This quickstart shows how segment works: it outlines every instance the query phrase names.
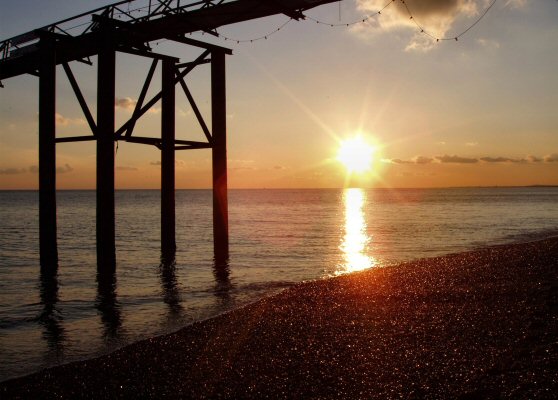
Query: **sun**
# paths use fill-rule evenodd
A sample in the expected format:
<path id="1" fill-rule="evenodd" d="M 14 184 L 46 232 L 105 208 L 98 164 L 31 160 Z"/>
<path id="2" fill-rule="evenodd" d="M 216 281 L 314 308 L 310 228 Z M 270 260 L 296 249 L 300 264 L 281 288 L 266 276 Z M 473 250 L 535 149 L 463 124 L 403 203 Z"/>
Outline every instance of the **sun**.
<path id="1" fill-rule="evenodd" d="M 341 162 L 349 172 L 363 173 L 369 171 L 372 167 L 372 163 L 374 156 L 375 148 L 369 144 L 363 139 L 360 137 L 356 137 L 342 141 L 339 148 L 337 156 L 337 160 Z"/>

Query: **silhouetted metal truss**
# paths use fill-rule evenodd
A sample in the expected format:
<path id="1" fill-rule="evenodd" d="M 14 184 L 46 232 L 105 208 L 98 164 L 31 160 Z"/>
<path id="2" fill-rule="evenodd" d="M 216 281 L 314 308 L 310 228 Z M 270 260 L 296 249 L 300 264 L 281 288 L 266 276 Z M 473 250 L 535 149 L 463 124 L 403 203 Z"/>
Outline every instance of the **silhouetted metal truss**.
<path id="1" fill-rule="evenodd" d="M 125 0 L 81 14 L 0 42 L 0 80 L 27 73 L 36 74 L 39 62 L 39 39 L 47 34 L 56 41 L 57 64 L 78 60 L 87 62 L 87 58 L 97 53 L 99 43 L 112 42 L 116 48 L 134 49 L 140 51 L 150 51 L 149 43 L 156 40 L 167 39 L 182 42 L 190 40 L 184 36 L 191 32 L 201 31 L 216 35 L 215 29 L 221 26 L 277 14 L 285 14 L 294 19 L 304 19 L 303 11 L 324 4 L 331 3 L 337 0 L 204 0 L 196 1 L 174 0 Z"/>

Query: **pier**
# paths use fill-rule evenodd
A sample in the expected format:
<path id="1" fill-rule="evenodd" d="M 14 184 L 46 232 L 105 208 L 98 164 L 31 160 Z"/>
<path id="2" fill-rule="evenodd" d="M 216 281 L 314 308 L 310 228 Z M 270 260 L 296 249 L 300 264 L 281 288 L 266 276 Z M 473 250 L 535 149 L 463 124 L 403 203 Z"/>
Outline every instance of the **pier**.
<path id="1" fill-rule="evenodd" d="M 61 143 L 96 141 L 96 192 L 97 206 L 96 229 L 98 274 L 112 276 L 116 268 L 115 208 L 115 146 L 119 140 L 158 147 L 161 154 L 161 250 L 163 255 L 174 254 L 176 249 L 175 194 L 175 151 L 211 148 L 212 161 L 214 257 L 219 263 L 229 258 L 228 198 L 227 194 L 226 55 L 232 55 L 231 49 L 189 38 L 189 33 L 201 31 L 218 37 L 217 27 L 283 13 L 295 20 L 304 19 L 303 11 L 334 0 L 206 0 L 202 1 L 158 0 L 125 0 L 81 14 L 0 42 L 0 81 L 24 74 L 37 75 L 39 84 L 39 231 L 41 272 L 54 274 L 58 265 L 56 209 L 56 146 Z M 118 129 L 115 125 L 115 73 L 117 52 L 151 59 L 152 63 L 131 118 Z M 56 66 L 62 66 L 91 131 L 88 136 L 56 138 Z M 177 140 L 175 136 L 175 110 L 177 85 L 182 89 L 207 141 Z M 208 64 L 211 71 L 211 130 L 205 121 L 184 79 L 192 70 Z M 78 62 L 94 66 L 91 57 L 97 57 L 97 115 L 94 119 L 71 68 L 71 63 Z M 161 104 L 161 122 L 160 137 L 141 137 L 133 134 L 137 121 L 160 100 Z M 159 40 L 166 40 L 199 49 L 200 54 L 196 59 L 184 61 L 174 56 L 154 52 L 150 43 Z M 157 69 L 160 73 L 161 90 L 150 100 L 145 99 Z M 70 32 L 68 26 L 81 25 L 79 32 Z M 132 16 L 130 8 L 141 14 Z"/>

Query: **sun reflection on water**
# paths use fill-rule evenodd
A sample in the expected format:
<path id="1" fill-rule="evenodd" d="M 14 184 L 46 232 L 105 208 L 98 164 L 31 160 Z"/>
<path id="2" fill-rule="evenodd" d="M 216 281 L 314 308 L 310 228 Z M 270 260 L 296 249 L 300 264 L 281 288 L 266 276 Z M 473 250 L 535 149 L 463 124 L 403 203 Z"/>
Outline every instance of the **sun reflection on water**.
<path id="1" fill-rule="evenodd" d="M 363 270 L 374 266 L 376 261 L 365 253 L 368 245 L 371 240 L 367 233 L 364 210 L 363 210 L 366 199 L 365 190 L 358 188 L 345 189 L 344 195 L 345 215 L 345 234 L 340 248 L 343 253 L 343 257 L 344 261 L 336 273 L 338 275 Z"/>

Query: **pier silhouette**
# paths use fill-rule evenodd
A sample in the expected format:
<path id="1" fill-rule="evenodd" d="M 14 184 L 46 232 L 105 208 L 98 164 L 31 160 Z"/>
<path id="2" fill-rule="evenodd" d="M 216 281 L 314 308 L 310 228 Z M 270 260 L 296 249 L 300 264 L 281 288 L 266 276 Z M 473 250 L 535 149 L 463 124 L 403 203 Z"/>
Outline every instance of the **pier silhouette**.
<path id="1" fill-rule="evenodd" d="M 212 159 L 214 256 L 216 260 L 227 260 L 229 253 L 226 100 L 226 56 L 233 54 L 230 49 L 192 39 L 187 34 L 199 31 L 218 36 L 216 27 L 283 13 L 295 20 L 304 19 L 303 11 L 335 0 L 206 0 L 202 1 L 158 0 L 126 0 L 93 10 L 0 42 L 0 81 L 24 74 L 36 75 L 39 80 L 39 195 L 40 257 L 41 269 L 56 271 L 58 263 L 56 210 L 56 145 L 61 143 L 96 141 L 96 176 L 97 214 L 96 223 L 97 265 L 102 306 L 111 296 L 108 287 L 116 269 L 115 219 L 115 145 L 120 141 L 156 146 L 161 152 L 161 248 L 164 255 L 176 251 L 175 192 L 175 151 L 211 148 Z M 115 125 L 115 73 L 117 52 L 153 60 L 132 115 L 119 129 Z M 62 67 L 91 131 L 91 135 L 60 138 L 56 136 L 56 72 L 58 64 Z M 207 141 L 177 140 L 175 134 L 176 86 L 180 85 Z M 211 104 L 211 131 L 199 110 L 185 80 L 186 75 L 205 64 L 210 64 Z M 78 62 L 93 65 L 91 59 L 97 56 L 97 114 L 94 118 L 69 63 Z M 160 100 L 161 104 L 161 124 L 160 137 L 141 137 L 133 134 L 136 122 Z M 202 52 L 196 59 L 183 62 L 174 56 L 153 52 L 151 43 L 162 39 L 198 49 Z M 152 99 L 145 98 L 159 65 L 161 89 Z"/>

